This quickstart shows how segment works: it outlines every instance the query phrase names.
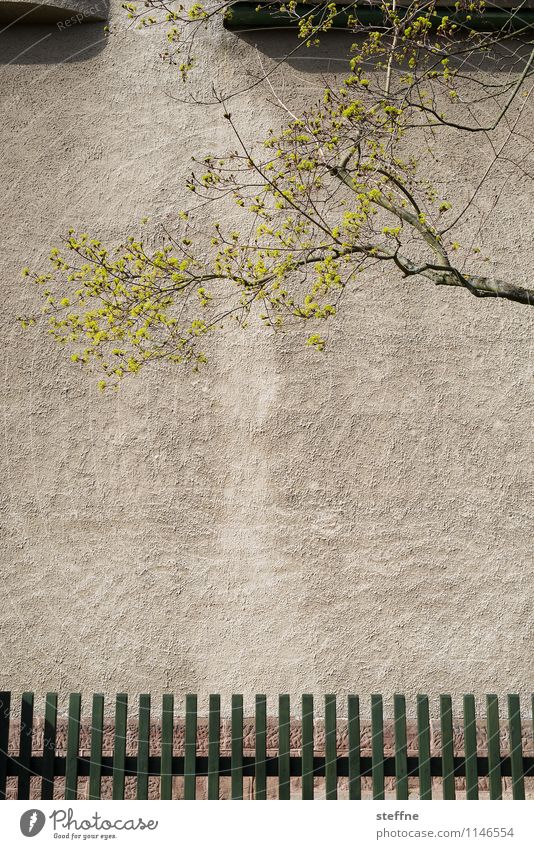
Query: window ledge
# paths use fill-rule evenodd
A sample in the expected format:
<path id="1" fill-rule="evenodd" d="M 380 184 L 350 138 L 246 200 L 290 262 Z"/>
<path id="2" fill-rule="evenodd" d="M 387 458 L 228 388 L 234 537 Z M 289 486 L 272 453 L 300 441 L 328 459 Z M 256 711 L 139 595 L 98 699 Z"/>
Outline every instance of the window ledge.
<path id="1" fill-rule="evenodd" d="M 284 28 L 297 28 L 297 18 L 279 10 L 279 2 L 268 2 L 260 3 L 239 0 L 232 4 L 225 15 L 224 24 L 228 30 L 236 31 Z M 483 15 L 472 15 L 468 25 L 471 29 L 497 30 L 509 23 L 511 29 L 523 29 L 527 27 L 534 27 L 534 3 L 529 0 L 518 9 L 519 2 L 503 1 L 499 8 L 489 7 Z M 341 1 L 336 3 L 338 12 L 333 22 L 333 29 L 348 29 L 348 20 L 356 14 L 362 25 L 380 26 L 383 21 L 383 14 L 381 8 L 371 2 L 361 2 L 356 10 L 354 4 Z M 436 7 L 436 23 L 445 14 L 461 23 L 463 13 L 457 13 L 452 2 L 444 2 Z M 298 16 L 306 14 L 314 4 L 310 3 L 298 3 L 296 10 Z"/>

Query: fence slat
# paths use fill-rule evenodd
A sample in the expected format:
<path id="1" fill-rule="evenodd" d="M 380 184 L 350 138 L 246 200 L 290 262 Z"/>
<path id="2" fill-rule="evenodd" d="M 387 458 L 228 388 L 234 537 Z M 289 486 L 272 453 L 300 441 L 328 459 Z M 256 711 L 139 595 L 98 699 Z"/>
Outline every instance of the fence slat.
<path id="1" fill-rule="evenodd" d="M 231 712 L 231 796 L 233 800 L 239 800 L 243 799 L 243 695 L 232 695 Z"/>
<path id="2" fill-rule="evenodd" d="M 112 785 L 112 798 L 115 800 L 124 800 L 125 776 L 126 741 L 127 725 L 127 704 L 128 698 L 125 693 L 119 693 L 116 697 L 115 720 L 114 745 L 113 754 Z"/>
<path id="3" fill-rule="evenodd" d="M 212 693 L 209 697 L 208 736 L 208 775 L 207 788 L 209 800 L 219 800 L 220 782 L 219 776 L 220 762 L 220 695 Z"/>
<path id="4" fill-rule="evenodd" d="M 67 740 L 67 747 L 65 767 L 65 800 L 75 800 L 77 796 L 78 772 L 78 760 L 80 736 L 81 693 L 72 693 L 69 698 Z"/>
<path id="5" fill-rule="evenodd" d="M 372 752 L 372 794 L 374 800 L 383 800 L 385 796 L 384 767 L 384 743 L 383 720 L 383 703 L 382 696 L 374 693 L 371 697 L 371 726 L 372 744 L 371 748 Z"/>
<path id="6" fill-rule="evenodd" d="M 171 694 L 164 694 L 162 698 L 161 739 L 160 784 L 160 799 L 165 800 L 172 800 L 172 785 L 173 781 L 172 772 L 173 745 L 174 723 L 174 696 Z"/>
<path id="7" fill-rule="evenodd" d="M 448 800 L 455 799 L 454 755 L 453 727 L 452 698 L 448 695 L 441 695 L 440 700 L 441 745 L 442 771 L 442 787 L 443 799 Z"/>
<path id="8" fill-rule="evenodd" d="M 475 800 L 479 799 L 478 784 L 477 743 L 477 732 L 475 698 L 472 694 L 466 694 L 463 699 L 464 727 L 464 746 L 466 781 L 466 798 L 469 800 Z"/>
<path id="9" fill-rule="evenodd" d="M 34 697 L 33 693 L 26 692 L 22 694 L 20 726 L 19 745 L 19 761 L 21 769 L 18 781 L 18 799 L 29 799 L 30 791 L 30 781 L 31 777 L 30 764 L 32 749 L 33 725 Z"/>
<path id="10" fill-rule="evenodd" d="M 7 779 L 7 762 L 9 739 L 10 713 L 11 703 L 11 692 L 4 691 L 0 693 L 0 800 L 6 799 Z"/>
<path id="11" fill-rule="evenodd" d="M 89 774 L 89 799 L 101 799 L 102 762 L 103 730 L 104 714 L 104 698 L 103 694 L 93 694 L 91 729 L 91 748 Z"/>
<path id="12" fill-rule="evenodd" d="M 41 799 L 45 800 L 49 800 L 53 799 L 54 791 L 54 761 L 56 745 L 57 711 L 58 698 L 56 693 L 47 693 L 45 699 L 45 710 L 43 732 L 43 755 L 42 768 Z"/>
<path id="13" fill-rule="evenodd" d="M 288 694 L 281 694 L 279 697 L 279 706 L 278 729 L 279 740 L 278 749 L 278 798 L 281 800 L 290 800 L 290 699 Z"/>
<path id="14" fill-rule="evenodd" d="M 359 698 L 355 695 L 349 695 L 347 701 L 348 744 L 349 749 L 348 756 L 348 766 L 349 778 L 348 783 L 350 800 L 357 800 L 361 799 L 361 772 L 360 749 L 360 738 L 361 734 L 360 723 Z"/>
<path id="15" fill-rule="evenodd" d="M 406 709 L 406 705 L 405 696 L 396 694 L 394 697 L 394 719 L 395 741 L 395 766 L 396 788 L 396 799 L 401 800 L 407 800 L 409 796 L 408 787 L 407 744 Z"/>
<path id="16" fill-rule="evenodd" d="M 313 695 L 305 693 L 302 697 L 302 750 L 301 754 L 302 770 L 302 800 L 312 800 L 314 797 L 314 716 Z"/>
<path id="17" fill-rule="evenodd" d="M 328 693 L 325 697 L 325 799 L 329 800 L 337 800 L 337 727 L 336 704 L 336 696 Z"/>
<path id="18" fill-rule="evenodd" d="M 196 797 L 196 748 L 197 726 L 197 696 L 192 694 L 187 694 L 186 699 L 185 734 L 184 753 L 184 799 L 193 801 Z"/>
<path id="19" fill-rule="evenodd" d="M 514 800 L 525 800 L 525 794 L 523 764 L 520 700 L 519 695 L 511 693 L 508 697 L 508 706 L 510 749 L 511 768 L 512 776 L 512 792 Z"/>
<path id="20" fill-rule="evenodd" d="M 431 753 L 430 740 L 430 732 L 429 701 L 426 695 L 419 694 L 417 697 L 417 718 L 418 740 L 418 767 L 419 789 L 419 798 L 422 800 L 432 800 L 432 794 Z"/>
<path id="21" fill-rule="evenodd" d="M 149 756 L 150 758 L 150 728 L 151 698 L 149 694 L 140 694 L 139 699 L 139 715 L 138 736 L 137 759 L 136 796 L 138 800 L 148 800 Z"/>
<path id="22" fill-rule="evenodd" d="M 267 700 L 265 694 L 256 695 L 255 714 L 255 800 L 267 800 L 266 760 L 267 756 Z"/>
<path id="23" fill-rule="evenodd" d="M 501 772 L 500 753 L 500 727 L 498 697 L 494 694 L 489 694 L 486 699 L 487 707 L 487 725 L 488 747 L 488 766 L 490 799 L 495 800 L 502 799 Z"/>

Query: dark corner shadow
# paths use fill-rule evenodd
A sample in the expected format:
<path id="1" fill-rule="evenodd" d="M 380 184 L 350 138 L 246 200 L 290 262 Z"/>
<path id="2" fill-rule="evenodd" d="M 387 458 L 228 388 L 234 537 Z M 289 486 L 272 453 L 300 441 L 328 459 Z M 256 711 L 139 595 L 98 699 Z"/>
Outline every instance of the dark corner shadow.
<path id="1" fill-rule="evenodd" d="M 260 28 L 248 30 L 234 30 L 229 34 L 260 51 L 262 55 L 273 61 L 283 60 L 285 64 L 297 70 L 319 74 L 346 73 L 351 53 L 351 47 L 358 39 L 348 31 L 339 29 L 322 35 L 318 46 L 308 47 L 299 39 L 295 31 L 287 28 Z M 493 53 L 471 57 L 471 66 L 481 71 L 505 73 L 517 69 L 521 71 L 532 50 L 532 33 L 527 33 L 527 37 L 520 39 L 510 38 L 494 48 Z"/>
<path id="2" fill-rule="evenodd" d="M 106 23 L 109 5 L 108 0 L 54 0 L 53 4 L 25 2 L 6 2 L 0 0 L 0 65 L 43 65 L 84 62 L 101 52 L 106 45 L 107 37 L 104 28 Z"/>

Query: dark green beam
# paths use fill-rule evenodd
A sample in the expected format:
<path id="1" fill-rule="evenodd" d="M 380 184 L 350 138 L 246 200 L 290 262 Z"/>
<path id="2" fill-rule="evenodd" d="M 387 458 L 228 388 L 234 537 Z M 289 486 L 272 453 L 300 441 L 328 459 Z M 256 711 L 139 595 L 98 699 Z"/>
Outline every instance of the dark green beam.
<path id="1" fill-rule="evenodd" d="M 296 16 L 280 10 L 278 3 L 266 3 L 242 2 L 238 0 L 226 12 L 224 22 L 226 28 L 233 31 L 278 28 L 297 29 L 299 17 L 309 14 L 315 5 L 318 10 L 324 8 L 325 4 L 297 4 Z M 444 16 L 448 16 L 451 21 L 469 30 L 486 31 L 497 31 L 506 26 L 512 32 L 522 29 L 534 27 L 534 10 L 524 10 L 516 11 L 509 9 L 492 9 L 478 15 L 472 14 L 470 20 L 466 21 L 466 13 L 458 13 L 453 6 L 442 5 L 436 8 L 436 12 L 432 19 L 435 26 L 439 25 Z M 348 29 L 350 20 L 356 17 L 362 26 L 379 27 L 384 26 L 384 15 L 381 9 L 366 5 L 357 9 L 353 6 L 340 5 L 333 21 L 333 29 Z M 398 9 L 401 16 L 404 10 Z"/>

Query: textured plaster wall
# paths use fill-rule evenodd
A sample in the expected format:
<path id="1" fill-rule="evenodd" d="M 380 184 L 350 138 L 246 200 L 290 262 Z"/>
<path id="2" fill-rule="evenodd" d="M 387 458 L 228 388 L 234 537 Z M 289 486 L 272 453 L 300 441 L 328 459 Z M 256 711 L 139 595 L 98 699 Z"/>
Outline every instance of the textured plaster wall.
<path id="1" fill-rule="evenodd" d="M 70 224 L 112 240 L 133 229 L 144 214 L 168 221 L 188 201 L 183 187 L 192 154 L 224 149 L 231 141 L 218 110 L 177 105 L 167 94 L 177 89 L 158 57 L 159 35 L 124 31 L 106 43 L 100 24 L 58 27 L 11 27 L 0 34 L 2 189 L 0 200 L 2 307 L 2 591 L 0 685 L 10 689 L 106 691 L 291 692 L 531 692 L 534 573 L 532 559 L 532 313 L 519 306 L 488 302 L 383 275 L 347 301 L 344 314 L 331 330 L 328 356 L 312 352 L 293 334 L 275 339 L 255 330 L 218 340 L 211 366 L 199 376 L 162 369 L 126 383 L 117 395 L 101 396 L 44 334 L 25 334 L 15 325 L 14 316 L 36 304 L 19 277 L 23 264 L 38 266 Z M 495 269 L 528 280 L 534 258 L 531 221 L 533 185 L 516 181 L 496 215 L 488 199 L 489 248 Z M 240 38 L 221 31 L 206 37 L 202 70 L 227 89 L 244 81 L 244 67 L 285 50 L 280 32 Z M 474 146 L 441 151 L 443 177 L 459 193 L 485 169 L 490 152 L 482 139 Z M 233 102 L 233 114 L 250 138 L 280 118 L 255 90 Z M 322 64 L 308 55 L 284 69 L 285 93 L 292 96 L 321 85 Z"/>

